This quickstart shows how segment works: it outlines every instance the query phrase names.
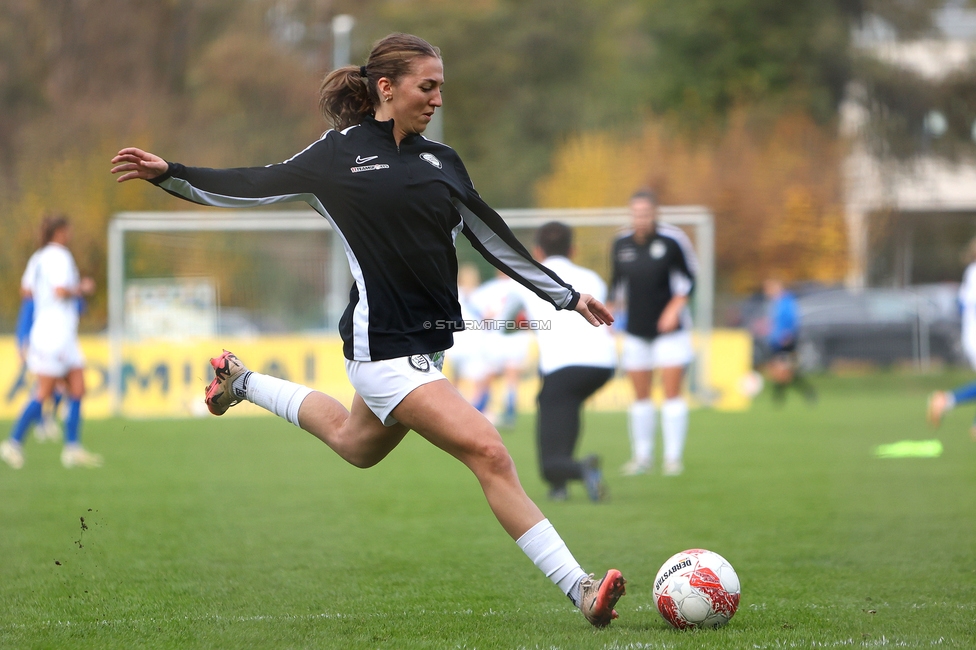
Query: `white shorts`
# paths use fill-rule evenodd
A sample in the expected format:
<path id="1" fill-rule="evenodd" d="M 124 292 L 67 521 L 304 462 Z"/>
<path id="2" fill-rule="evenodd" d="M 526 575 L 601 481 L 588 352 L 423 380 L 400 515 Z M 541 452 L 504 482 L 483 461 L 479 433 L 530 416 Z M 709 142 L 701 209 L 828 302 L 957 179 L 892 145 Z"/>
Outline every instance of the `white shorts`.
<path id="1" fill-rule="evenodd" d="M 637 371 L 671 367 L 680 367 L 688 365 L 694 357 L 691 332 L 687 330 L 680 330 L 649 339 L 632 335 L 628 333 L 624 335 L 621 363 L 622 369 L 626 371 Z"/>
<path id="2" fill-rule="evenodd" d="M 28 369 L 34 374 L 40 376 L 61 378 L 66 376 L 73 369 L 85 368 L 85 359 L 80 349 L 77 338 L 70 338 L 63 341 L 57 342 L 53 345 L 47 344 L 32 339 L 29 346 L 26 360 Z"/>
<path id="3" fill-rule="evenodd" d="M 445 378 L 441 370 L 443 359 L 443 352 L 433 354 L 419 354 L 387 360 L 365 362 L 345 360 L 347 375 L 352 385 L 370 409 L 385 426 L 392 426 L 398 422 L 390 413 L 411 392 L 422 385 Z"/>

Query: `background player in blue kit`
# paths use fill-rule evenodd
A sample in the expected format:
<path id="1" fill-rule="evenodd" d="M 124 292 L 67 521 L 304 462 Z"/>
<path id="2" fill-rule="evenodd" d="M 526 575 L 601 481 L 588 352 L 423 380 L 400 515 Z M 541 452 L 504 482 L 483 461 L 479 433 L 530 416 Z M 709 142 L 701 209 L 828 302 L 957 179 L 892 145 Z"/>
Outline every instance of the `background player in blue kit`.
<path id="1" fill-rule="evenodd" d="M 763 289 L 768 302 L 768 332 L 766 338 L 770 356 L 767 366 L 769 375 L 773 382 L 772 393 L 775 402 L 780 403 L 785 400 L 786 389 L 792 387 L 800 391 L 809 402 L 815 402 L 817 396 L 813 387 L 802 374 L 797 357 L 797 346 L 800 334 L 801 320 L 798 303 L 792 293 L 786 289 L 780 278 L 769 278 L 764 282 Z"/>

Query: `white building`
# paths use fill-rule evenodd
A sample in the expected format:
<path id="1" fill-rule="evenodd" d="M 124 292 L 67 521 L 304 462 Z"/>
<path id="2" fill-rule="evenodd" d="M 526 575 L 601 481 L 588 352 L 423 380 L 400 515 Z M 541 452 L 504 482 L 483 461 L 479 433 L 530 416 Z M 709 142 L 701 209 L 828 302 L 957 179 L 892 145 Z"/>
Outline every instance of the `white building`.
<path id="1" fill-rule="evenodd" d="M 951 161 L 943 157 L 922 153 L 906 161 L 880 160 L 867 146 L 865 129 L 868 123 L 867 93 L 862 84 L 852 82 L 840 110 L 841 130 L 851 143 L 851 150 L 845 162 L 845 203 L 850 254 L 848 285 L 853 288 L 865 287 L 870 283 L 905 285 L 932 279 L 917 271 L 923 262 L 915 253 L 921 249 L 915 233 L 927 219 L 930 230 L 933 218 L 948 230 L 946 236 L 959 241 L 959 250 L 976 232 L 976 159 L 966 158 Z M 934 17 L 938 33 L 935 37 L 908 41 L 897 40 L 894 30 L 879 18 L 868 19 L 854 35 L 854 45 L 864 53 L 928 79 L 939 80 L 963 69 L 976 67 L 976 12 L 959 4 L 950 3 Z M 925 116 L 923 129 L 927 137 L 938 138 L 946 132 L 946 119 L 938 110 L 932 110 Z M 885 254 L 890 268 L 879 277 L 870 271 L 879 254 L 877 239 L 883 230 L 887 235 Z M 925 261 L 931 263 L 933 242 L 929 240 Z M 973 137 L 976 141 L 976 116 L 974 112 Z M 880 216 L 886 215 L 887 225 Z"/>

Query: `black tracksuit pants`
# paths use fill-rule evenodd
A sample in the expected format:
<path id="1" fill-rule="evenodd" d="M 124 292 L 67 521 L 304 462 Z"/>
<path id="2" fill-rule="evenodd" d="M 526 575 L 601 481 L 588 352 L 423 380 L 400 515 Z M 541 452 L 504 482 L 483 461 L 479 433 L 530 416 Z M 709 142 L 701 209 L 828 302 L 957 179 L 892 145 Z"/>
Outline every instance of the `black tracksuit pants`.
<path id="1" fill-rule="evenodd" d="M 568 480 L 581 480 L 583 476 L 583 465 L 572 457 L 580 432 L 582 403 L 613 377 L 614 370 L 610 368 L 583 366 L 568 366 L 542 376 L 542 385 L 537 397 L 538 408 L 537 419 L 537 439 L 541 472 L 544 479 L 554 488 L 563 488 Z"/>

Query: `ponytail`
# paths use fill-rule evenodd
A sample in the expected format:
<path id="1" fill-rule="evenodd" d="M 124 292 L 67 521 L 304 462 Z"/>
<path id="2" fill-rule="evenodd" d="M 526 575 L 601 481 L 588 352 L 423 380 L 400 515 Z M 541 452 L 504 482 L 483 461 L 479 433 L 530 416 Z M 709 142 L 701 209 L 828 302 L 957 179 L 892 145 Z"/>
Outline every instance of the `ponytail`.
<path id="1" fill-rule="evenodd" d="M 320 88 L 319 108 L 328 121 L 337 129 L 341 130 L 361 122 L 364 117 L 374 113 L 374 104 L 370 97 L 369 78 L 360 76 L 360 68 L 353 66 L 345 66 L 329 73 L 324 79 Z"/>

